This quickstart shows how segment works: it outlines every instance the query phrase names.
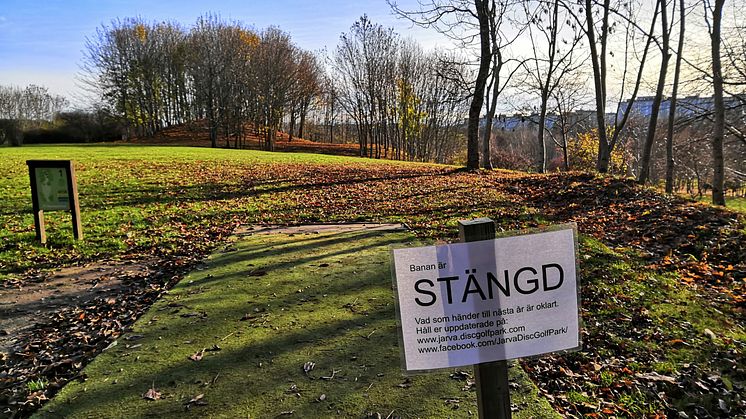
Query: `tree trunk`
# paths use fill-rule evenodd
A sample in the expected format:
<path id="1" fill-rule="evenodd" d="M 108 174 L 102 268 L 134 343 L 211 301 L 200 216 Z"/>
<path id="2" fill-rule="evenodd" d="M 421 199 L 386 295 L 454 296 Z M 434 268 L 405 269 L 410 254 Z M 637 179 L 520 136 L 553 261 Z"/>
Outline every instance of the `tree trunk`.
<path id="1" fill-rule="evenodd" d="M 488 105 L 488 110 L 486 118 L 485 125 L 483 132 L 482 149 L 482 168 L 492 170 L 493 166 L 491 160 L 491 136 L 493 121 L 497 99 L 497 85 L 498 81 L 496 78 L 493 82 L 493 91 L 491 101 Z"/>
<path id="2" fill-rule="evenodd" d="M 663 42 L 662 43 L 662 58 L 658 82 L 650 116 L 647 134 L 643 149 L 642 162 L 642 167 L 639 176 L 638 183 L 644 184 L 650 179 L 650 172 L 652 149 L 655 139 L 658 117 L 662 100 L 669 60 L 670 60 L 669 39 L 670 35 L 668 25 L 666 0 L 660 0 L 661 25 Z"/>
<path id="3" fill-rule="evenodd" d="M 673 184 L 675 163 L 673 153 L 673 141 L 677 100 L 678 87 L 679 81 L 684 41 L 685 27 L 685 0 L 680 0 L 680 21 L 679 36 L 677 50 L 677 55 L 674 72 L 674 79 L 670 103 L 667 136 L 666 149 L 666 177 L 665 190 L 667 194 L 673 194 Z"/>
<path id="4" fill-rule="evenodd" d="M 288 138 L 288 142 L 291 142 L 292 140 L 295 129 L 296 110 L 294 106 L 291 107 L 290 116 L 289 127 Z"/>
<path id="5" fill-rule="evenodd" d="M 213 148 L 217 148 L 217 138 L 218 136 L 217 127 L 213 125 L 210 128 L 210 133 L 211 147 Z"/>
<path id="6" fill-rule="evenodd" d="M 500 91 L 500 74 L 503 64 L 501 52 L 497 43 L 496 25 L 494 24 L 496 10 L 494 10 L 489 14 L 490 22 L 490 37 L 492 45 L 492 94 L 491 101 L 488 105 L 487 117 L 485 128 L 483 135 L 482 166 L 485 169 L 491 170 L 494 168 L 491 160 L 491 136 L 493 125 L 494 116 L 496 111 L 497 101 Z"/>
<path id="7" fill-rule="evenodd" d="M 564 170 L 565 172 L 569 171 L 569 161 L 568 150 L 567 133 L 563 131 L 562 135 L 562 139 L 563 145 L 562 144 L 563 158 L 563 162 Z"/>
<path id="8" fill-rule="evenodd" d="M 725 0 L 715 0 L 715 6 L 713 12 L 711 42 L 713 78 L 714 100 L 714 122 L 712 136 L 713 170 L 712 197 L 712 204 L 725 206 L 724 185 L 724 153 L 723 148 L 725 117 L 725 108 L 723 94 L 723 80 L 720 50 L 721 38 L 721 25 L 723 8 Z"/>
<path id="9" fill-rule="evenodd" d="M 546 154 L 545 129 L 547 108 L 548 94 L 545 90 L 542 94 L 542 99 L 539 118 L 539 122 L 537 138 L 538 138 L 539 154 L 537 164 L 537 169 L 538 173 L 545 173 L 546 169 Z"/>
<path id="10" fill-rule="evenodd" d="M 479 22 L 480 34 L 480 64 L 472 99 L 469 110 L 469 115 L 467 133 L 467 169 L 479 169 L 479 128 L 480 116 L 483 104 L 486 84 L 489 73 L 489 68 L 491 61 L 491 55 L 489 17 L 489 8 L 487 0 L 475 0 L 475 5 Z"/>
<path id="11" fill-rule="evenodd" d="M 609 143 L 607 137 L 605 117 L 606 87 L 605 53 L 606 49 L 606 35 L 608 31 L 608 17 L 610 0 L 604 0 L 603 20 L 600 40 L 602 48 L 600 54 L 596 45 L 595 26 L 592 7 L 594 3 L 593 0 L 585 0 L 586 32 L 591 52 L 591 58 L 593 73 L 595 95 L 597 131 L 599 140 L 597 163 L 596 167 L 599 172 L 604 173 L 608 172 L 610 157 Z"/>
<path id="12" fill-rule="evenodd" d="M 304 129 L 306 116 L 307 112 L 308 105 L 309 104 L 305 103 L 301 105 L 300 116 L 298 135 L 299 138 L 304 138 Z"/>

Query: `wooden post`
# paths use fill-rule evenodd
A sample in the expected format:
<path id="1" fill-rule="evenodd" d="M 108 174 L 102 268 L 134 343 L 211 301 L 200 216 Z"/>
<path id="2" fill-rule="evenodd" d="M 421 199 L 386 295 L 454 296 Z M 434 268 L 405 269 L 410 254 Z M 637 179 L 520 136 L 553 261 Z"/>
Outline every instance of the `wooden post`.
<path id="1" fill-rule="evenodd" d="M 510 404 L 507 361 L 492 362 L 474 365 L 475 383 L 477 387 L 477 398 L 479 417 L 483 419 L 512 419 Z M 481 218 L 467 221 L 459 221 L 459 237 L 461 242 L 468 242 L 495 239 L 495 224 L 490 218 Z"/>
<path id="2" fill-rule="evenodd" d="M 77 180 L 74 168 L 73 162 L 71 161 L 68 167 L 67 177 L 70 205 L 70 210 L 72 218 L 72 224 L 74 239 L 77 240 L 82 240 L 83 237 L 78 194 L 77 184 Z"/>
<path id="3" fill-rule="evenodd" d="M 40 207 L 38 195 L 36 189 L 36 172 L 33 166 L 29 165 L 29 173 L 32 192 L 32 206 L 34 219 L 36 238 L 42 244 L 46 244 L 46 235 L 44 219 L 44 212 Z"/>

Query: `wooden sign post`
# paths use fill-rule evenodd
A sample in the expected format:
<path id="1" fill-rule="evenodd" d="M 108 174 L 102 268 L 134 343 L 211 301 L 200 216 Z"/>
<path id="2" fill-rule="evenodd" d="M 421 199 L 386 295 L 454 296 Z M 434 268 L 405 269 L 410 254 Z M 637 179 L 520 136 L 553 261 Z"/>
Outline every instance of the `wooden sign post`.
<path id="1" fill-rule="evenodd" d="M 477 399 L 479 418 L 511 419 L 512 415 L 510 403 L 507 360 L 493 362 L 474 365 L 475 384 L 477 388 Z M 468 242 L 495 239 L 495 225 L 492 219 L 486 218 L 481 218 L 467 221 L 459 221 L 459 238 L 461 242 Z"/>
<path id="2" fill-rule="evenodd" d="M 392 248 L 392 267 L 402 366 L 404 373 L 422 373 L 445 368 L 473 366 L 476 380 L 479 417 L 485 419 L 512 418 L 508 381 L 508 360 L 580 348 L 579 285 L 576 262 L 577 238 L 575 225 L 556 226 L 536 232 L 515 232 L 500 238 L 495 238 L 495 226 L 492 220 L 484 218 L 459 223 L 460 243 L 408 248 Z"/>
<path id="3" fill-rule="evenodd" d="M 77 182 L 72 160 L 27 160 L 29 170 L 36 237 L 42 244 L 46 244 L 46 235 L 44 217 L 44 211 L 70 211 L 72 218 L 72 224 L 74 239 L 79 240 L 83 238 L 77 187 Z"/>

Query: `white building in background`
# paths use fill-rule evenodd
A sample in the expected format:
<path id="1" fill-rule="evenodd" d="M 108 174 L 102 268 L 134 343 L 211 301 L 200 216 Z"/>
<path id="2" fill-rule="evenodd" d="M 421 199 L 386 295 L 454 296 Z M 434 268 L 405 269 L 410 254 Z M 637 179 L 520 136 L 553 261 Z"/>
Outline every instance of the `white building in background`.
<path id="1" fill-rule="evenodd" d="M 676 113 L 677 117 L 689 117 L 706 114 L 714 109 L 714 97 L 701 97 L 697 95 L 683 97 L 677 98 Z M 643 96 L 637 98 L 632 106 L 631 116 L 635 116 L 647 118 L 651 115 L 653 108 L 654 96 Z M 726 110 L 733 110 L 738 109 L 742 115 L 746 115 L 746 96 L 729 96 L 724 98 Z M 664 98 L 661 103 L 659 113 L 659 118 L 664 119 L 668 117 L 671 103 L 670 98 Z M 617 113 L 619 118 L 621 118 L 629 105 L 629 101 L 619 102 Z"/>
<path id="2" fill-rule="evenodd" d="M 498 114 L 493 119 L 493 132 L 512 132 L 537 129 L 539 121 L 539 114 L 535 112 L 527 113 L 517 112 L 513 114 Z M 711 112 L 714 107 L 714 101 L 712 97 L 701 97 L 696 95 L 677 98 L 677 117 L 693 117 Z M 565 124 L 574 131 L 582 131 L 597 127 L 595 110 L 576 110 L 568 114 Z M 637 98 L 633 104 L 630 117 L 649 118 L 652 112 L 654 96 L 643 96 Z M 746 118 L 746 95 L 738 97 L 732 96 L 724 97 L 726 109 L 731 118 L 735 114 Z M 629 104 L 628 101 L 618 103 L 617 112 L 606 113 L 606 124 L 614 124 L 616 118 L 621 119 Z M 547 113 L 545 120 L 545 129 L 551 130 L 561 123 L 559 115 L 554 113 Z M 664 98 L 660 104 L 659 120 L 667 119 L 670 108 L 670 98 Z M 480 129 L 484 128 L 487 120 L 483 116 L 480 120 Z"/>

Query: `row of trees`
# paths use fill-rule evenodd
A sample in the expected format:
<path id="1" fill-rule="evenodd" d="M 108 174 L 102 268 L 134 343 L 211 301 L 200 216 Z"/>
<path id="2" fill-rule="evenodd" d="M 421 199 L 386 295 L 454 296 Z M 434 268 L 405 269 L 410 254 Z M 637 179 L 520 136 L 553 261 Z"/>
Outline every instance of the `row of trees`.
<path id="1" fill-rule="evenodd" d="M 466 166 L 492 168 L 496 147 L 506 145 L 492 129 L 498 108 L 529 108 L 535 115 L 534 143 L 528 157 L 536 171 L 545 171 L 549 160 L 561 152 L 566 169 L 582 135 L 591 133 L 597 144 L 595 169 L 604 173 L 623 166 L 643 183 L 658 175 L 660 143 L 665 143 L 667 188 L 673 188 L 678 137 L 689 131 L 677 118 L 676 101 L 680 85 L 691 91 L 708 85 L 715 105 L 696 122 L 699 131 L 709 125 L 714 197 L 719 202 L 726 171 L 741 173 L 737 168 L 725 169 L 729 138 L 744 138 L 738 121 L 725 120 L 723 96 L 740 92 L 745 84 L 743 30 L 736 27 L 721 34 L 724 0 L 689 3 L 685 0 L 658 0 L 648 3 L 637 0 L 470 0 L 422 1 L 418 10 L 406 11 L 391 2 L 392 10 L 422 26 L 433 27 L 453 39 L 461 51 L 474 51 L 474 57 L 436 51 L 426 52 L 415 43 L 363 17 L 342 35 L 330 58 L 324 59 L 296 47 L 287 34 L 274 27 L 259 32 L 208 14 L 188 30 L 174 23 L 149 24 L 138 19 L 121 20 L 101 29 L 88 44 L 85 66 L 89 82 L 140 135 L 151 135 L 166 126 L 205 119 L 214 147 L 222 135 L 227 146 L 242 147 L 247 127 L 262 134 L 264 148 L 272 149 L 276 131 L 283 125 L 291 136 L 304 136 L 309 117 L 330 142 L 340 135 L 357 141 L 362 156 L 420 160 L 450 161 L 466 143 Z M 633 123 L 635 104 L 644 90 L 654 91 L 651 112 L 645 115 L 645 128 Z M 582 106 L 593 107 L 594 123 L 574 126 L 570 115 Z M 696 35 L 686 38 L 685 22 L 698 21 L 709 35 L 707 46 Z M 617 148 L 636 158 L 633 164 L 612 165 L 612 158 Z M 706 56 L 685 57 L 685 44 L 712 52 Z M 666 92 L 671 96 L 667 114 L 660 114 Z M 724 53 L 727 66 L 724 74 L 719 59 Z M 626 105 L 617 109 L 614 105 L 624 99 Z"/>
<path id="2" fill-rule="evenodd" d="M 168 126 L 206 120 L 213 147 L 224 137 L 226 146 L 239 147 L 244 145 L 248 128 L 262 136 L 264 148 L 272 150 L 276 133 L 282 126 L 293 136 L 303 137 L 309 116 L 322 117 L 332 140 L 336 124 L 353 124 L 362 156 L 431 161 L 449 161 L 459 148 L 467 87 L 465 66 L 453 58 L 439 52 L 425 53 L 415 42 L 403 39 L 391 30 L 372 23 L 364 15 L 342 38 L 332 57 L 324 59 L 293 44 L 288 34 L 274 27 L 258 32 L 235 22 L 226 22 L 213 14 L 199 19 L 193 27 L 186 29 L 175 23 L 148 23 L 140 19 L 125 19 L 99 29 L 96 36 L 88 40 L 84 65 L 85 79 L 89 87 L 126 121 L 136 135 L 150 136 Z"/>
<path id="3" fill-rule="evenodd" d="M 13 86 L 0 86 L 0 144 L 8 142 L 14 145 L 21 145 L 23 138 L 23 131 L 42 127 L 52 122 L 58 113 L 68 106 L 67 100 L 63 97 L 49 93 L 47 88 L 35 85 L 30 85 L 24 88 Z"/>
<path id="4" fill-rule="evenodd" d="M 334 55 L 331 70 L 335 81 L 336 101 L 355 124 L 361 156 L 444 162 L 457 153 L 463 137 L 461 130 L 465 108 L 466 89 L 464 83 L 465 67 L 452 57 L 435 51 L 427 53 L 416 43 L 410 40 L 403 40 L 392 30 L 373 23 L 364 15 L 341 38 Z"/>
<path id="5" fill-rule="evenodd" d="M 226 146 L 240 147 L 245 140 L 247 127 L 252 127 L 262 133 L 264 149 L 273 149 L 276 132 L 285 116 L 289 114 L 291 119 L 300 118 L 300 132 L 303 127 L 310 100 L 316 93 L 320 84 L 321 69 L 314 55 L 295 46 L 287 33 L 273 26 L 258 32 L 237 22 L 227 22 L 213 14 L 198 19 L 195 25 L 188 29 L 174 23 L 148 23 L 140 19 L 126 19 L 101 28 L 94 37 L 87 41 L 84 69 L 86 83 L 110 105 L 140 135 L 149 136 L 168 126 L 202 120 L 206 120 L 213 148 L 218 145 L 219 138 L 224 138 Z"/>
<path id="6" fill-rule="evenodd" d="M 418 10 L 403 10 L 389 0 L 395 12 L 422 26 L 432 27 L 476 50 L 478 72 L 472 93 L 469 117 L 467 167 L 491 167 L 484 151 L 480 163 L 478 122 L 487 102 L 487 126 L 491 127 L 490 95 L 497 96 L 486 87 L 513 78 L 515 89 L 532 97 L 528 101 L 537 113 L 535 170 L 544 171 L 547 164 L 545 119 L 549 108 L 560 109 L 563 89 L 574 88 L 571 81 L 587 77 L 591 80 L 592 106 L 595 110 L 595 134 L 597 138 L 596 169 L 601 173 L 609 172 L 612 154 L 617 147 L 626 147 L 632 139 L 638 142 L 640 153 L 638 179 L 642 184 L 650 179 L 653 150 L 664 137 L 667 144 L 667 189 L 672 189 L 675 160 L 673 138 L 676 133 L 676 98 L 680 85 L 687 84 L 692 91 L 707 85 L 714 100 L 714 107 L 709 111 L 713 202 L 723 204 L 724 169 L 724 137 L 741 135 L 737 122 L 725 119 L 724 93 L 742 93 L 745 82 L 744 29 L 737 24 L 723 37 L 724 0 L 687 1 L 683 0 L 657 0 L 651 3 L 632 0 L 518 0 L 512 1 L 476 0 L 420 1 Z M 627 126 L 640 91 L 647 88 L 655 92 L 642 139 L 632 138 Z M 668 115 L 660 115 L 661 105 L 667 90 L 672 97 Z M 686 22 L 697 21 L 699 30 L 687 39 L 685 30 Z M 621 113 L 609 106 L 623 100 L 627 102 Z M 482 150 L 489 150 L 489 135 L 482 139 Z M 724 52 L 729 67 L 723 73 L 721 61 Z M 556 144 L 567 152 L 566 138 Z M 665 130 L 658 126 L 661 119 L 669 123 Z M 671 59 L 676 56 L 671 83 Z M 738 21 L 738 6 L 731 11 Z M 688 59 L 685 46 L 691 47 Z M 709 51 L 702 55 L 694 55 L 700 51 Z M 682 70 L 689 78 L 682 78 Z M 678 41 L 672 39 L 677 33 Z"/>

